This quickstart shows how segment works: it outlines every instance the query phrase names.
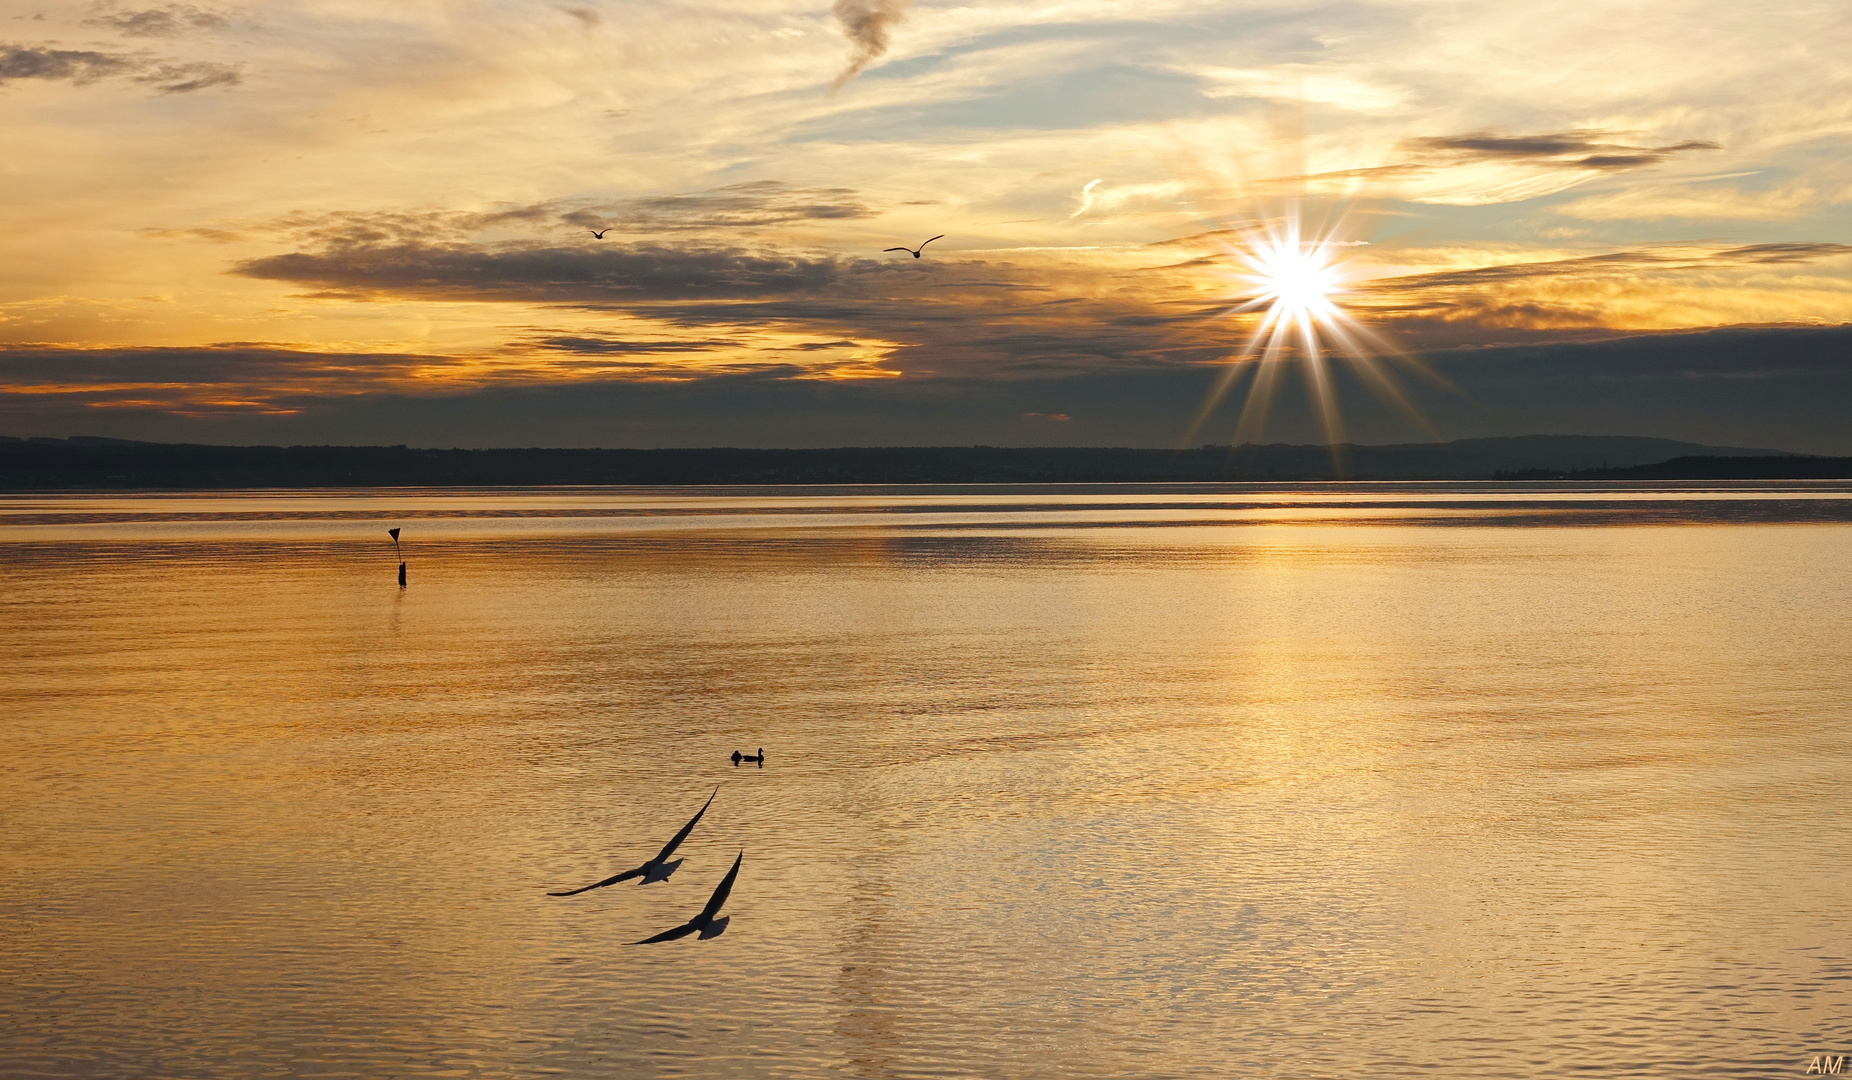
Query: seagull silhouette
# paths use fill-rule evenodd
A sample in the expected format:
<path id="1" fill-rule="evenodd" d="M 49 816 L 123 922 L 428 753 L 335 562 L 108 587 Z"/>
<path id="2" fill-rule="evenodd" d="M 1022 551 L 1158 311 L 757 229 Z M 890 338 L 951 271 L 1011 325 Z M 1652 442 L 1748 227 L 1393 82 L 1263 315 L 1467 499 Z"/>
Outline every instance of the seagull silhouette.
<path id="1" fill-rule="evenodd" d="M 602 240 L 606 232 L 610 231 L 608 226 L 605 230 L 596 230 L 590 231 L 594 238 Z"/>
<path id="2" fill-rule="evenodd" d="M 548 893 L 549 896 L 566 897 L 607 886 L 636 877 L 642 877 L 641 885 L 667 880 L 683 860 L 667 861 L 669 857 L 688 836 L 704 814 L 715 796 L 711 794 L 709 799 L 699 812 L 667 843 L 657 855 L 640 866 L 584 887 L 574 890 Z"/>
<path id="3" fill-rule="evenodd" d="M 925 246 L 933 241 L 944 237 L 944 233 L 922 242 L 918 249 L 902 247 L 895 247 L 884 249 L 884 252 L 901 251 L 905 251 L 909 253 L 916 259 L 920 258 Z"/>
<path id="4" fill-rule="evenodd" d="M 647 944 L 678 939 L 698 931 L 700 941 L 721 936 L 731 918 L 714 918 L 724 904 L 737 877 L 743 857 L 743 850 L 729 871 L 716 888 L 703 910 L 684 924 L 632 944 Z"/>

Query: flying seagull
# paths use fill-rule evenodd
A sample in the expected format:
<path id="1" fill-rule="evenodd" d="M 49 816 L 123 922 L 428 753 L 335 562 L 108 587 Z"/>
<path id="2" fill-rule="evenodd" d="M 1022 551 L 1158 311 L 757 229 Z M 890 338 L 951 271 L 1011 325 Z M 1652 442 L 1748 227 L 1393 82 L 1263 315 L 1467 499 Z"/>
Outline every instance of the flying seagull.
<path id="1" fill-rule="evenodd" d="M 743 850 L 729 871 L 716 888 L 703 910 L 684 924 L 632 944 L 646 944 L 679 939 L 698 931 L 700 941 L 721 936 L 731 918 L 714 918 L 724 904 L 737 877 L 743 857 Z"/>
<path id="2" fill-rule="evenodd" d="M 657 855 L 639 867 L 618 874 L 590 885 L 570 891 L 550 892 L 550 896 L 565 897 L 608 886 L 631 878 L 642 877 L 641 885 L 667 880 L 683 860 L 667 861 L 669 857 L 690 834 L 711 803 L 714 795 L 710 795 L 709 799 L 699 812 L 667 843 Z"/>
<path id="3" fill-rule="evenodd" d="M 610 231 L 608 226 L 605 230 L 592 230 L 591 233 L 594 237 L 594 238 L 602 240 L 606 232 Z"/>
<path id="4" fill-rule="evenodd" d="M 918 249 L 902 247 L 895 247 L 884 249 L 884 252 L 901 251 L 905 251 L 909 253 L 916 259 L 921 258 L 921 254 L 925 246 L 933 241 L 944 237 L 944 233 L 922 242 Z"/>

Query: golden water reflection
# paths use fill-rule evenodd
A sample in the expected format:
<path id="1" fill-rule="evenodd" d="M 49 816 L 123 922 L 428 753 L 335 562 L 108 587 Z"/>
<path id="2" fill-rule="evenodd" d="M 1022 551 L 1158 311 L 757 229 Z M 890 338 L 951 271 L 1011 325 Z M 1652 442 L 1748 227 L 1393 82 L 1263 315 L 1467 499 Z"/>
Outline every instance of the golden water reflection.
<path id="1" fill-rule="evenodd" d="M 548 514 L 549 493 L 44 498 L 2 503 L 0 835 L 0 1071 L 21 1076 L 1023 1076 L 1783 1074 L 1852 1047 L 1847 786 L 1852 754 L 1852 528 L 1832 487 L 1703 493 L 1565 490 L 1557 501 L 1608 507 L 1512 529 L 1505 508 L 1556 493 L 1459 485 L 1422 491 L 1183 492 L 1207 514 L 1349 502 L 1342 525 L 1310 514 L 1207 524 L 1163 492 L 1101 490 L 1052 508 L 1048 491 L 982 491 L 980 509 L 890 494 L 778 494 L 778 517 L 648 492 L 654 518 L 607 513 L 631 494 L 574 493 Z M 650 855 L 717 783 L 722 789 L 670 883 L 546 898 Z M 747 853 L 724 938 L 632 949 L 626 943 L 687 919 L 741 848 Z M 405 523 L 411 588 L 398 591 L 386 525 Z M 1464 521 L 1411 525 L 1410 502 L 1448 503 Z M 767 767 L 735 769 L 725 755 L 762 746 Z M 519 507 L 522 519 L 440 517 Z"/>

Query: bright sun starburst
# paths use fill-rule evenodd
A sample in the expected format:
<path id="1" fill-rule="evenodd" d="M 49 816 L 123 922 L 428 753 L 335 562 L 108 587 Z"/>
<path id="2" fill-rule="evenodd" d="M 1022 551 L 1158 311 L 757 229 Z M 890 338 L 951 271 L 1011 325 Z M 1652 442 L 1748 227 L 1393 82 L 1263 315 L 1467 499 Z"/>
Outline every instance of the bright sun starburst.
<path id="1" fill-rule="evenodd" d="M 1327 244 L 1305 244 L 1289 235 L 1283 242 L 1266 241 L 1238 255 L 1250 271 L 1245 275 L 1255 288 L 1254 296 L 1242 309 L 1266 307 L 1265 321 L 1277 323 L 1281 329 L 1296 328 L 1302 337 L 1315 333 L 1318 322 L 1336 318 L 1340 313 L 1332 298 L 1342 287 Z"/>
<path id="2" fill-rule="evenodd" d="M 1244 348 L 1229 357 L 1229 368 L 1203 405 L 1191 430 L 1191 438 L 1240 376 L 1251 371 L 1254 378 L 1234 434 L 1237 442 L 1259 432 L 1283 366 L 1293 360 L 1301 365 L 1310 395 L 1320 414 L 1328 442 L 1335 445 L 1343 438 L 1330 362 L 1340 360 L 1364 378 L 1374 390 L 1413 413 L 1377 358 L 1393 356 L 1394 351 L 1348 314 L 1342 304 L 1348 278 L 1345 255 L 1353 246 L 1340 238 L 1341 221 L 1311 236 L 1306 235 L 1297 205 L 1260 223 L 1236 230 L 1227 252 L 1239 303 L 1224 314 L 1231 318 L 1259 314 Z"/>

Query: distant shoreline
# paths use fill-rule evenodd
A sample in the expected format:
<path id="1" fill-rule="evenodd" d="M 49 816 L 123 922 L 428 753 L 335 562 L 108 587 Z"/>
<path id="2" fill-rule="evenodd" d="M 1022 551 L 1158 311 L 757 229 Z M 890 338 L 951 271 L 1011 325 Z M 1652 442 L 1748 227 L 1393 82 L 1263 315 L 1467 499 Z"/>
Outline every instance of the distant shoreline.
<path id="1" fill-rule="evenodd" d="M 883 447 L 815 449 L 419 449 L 406 447 L 258 446 L 141 443 L 97 438 L 0 440 L 0 490 L 429 487 L 590 485 L 659 486 L 733 485 L 1137 483 L 1369 480 L 1783 480 L 1852 478 L 1852 457 L 1815 457 L 1762 449 L 1719 447 L 1629 436 L 1524 436 L 1424 444 L 1319 446 L 1282 444 L 1209 445 L 1185 450 L 1073 447 Z"/>

